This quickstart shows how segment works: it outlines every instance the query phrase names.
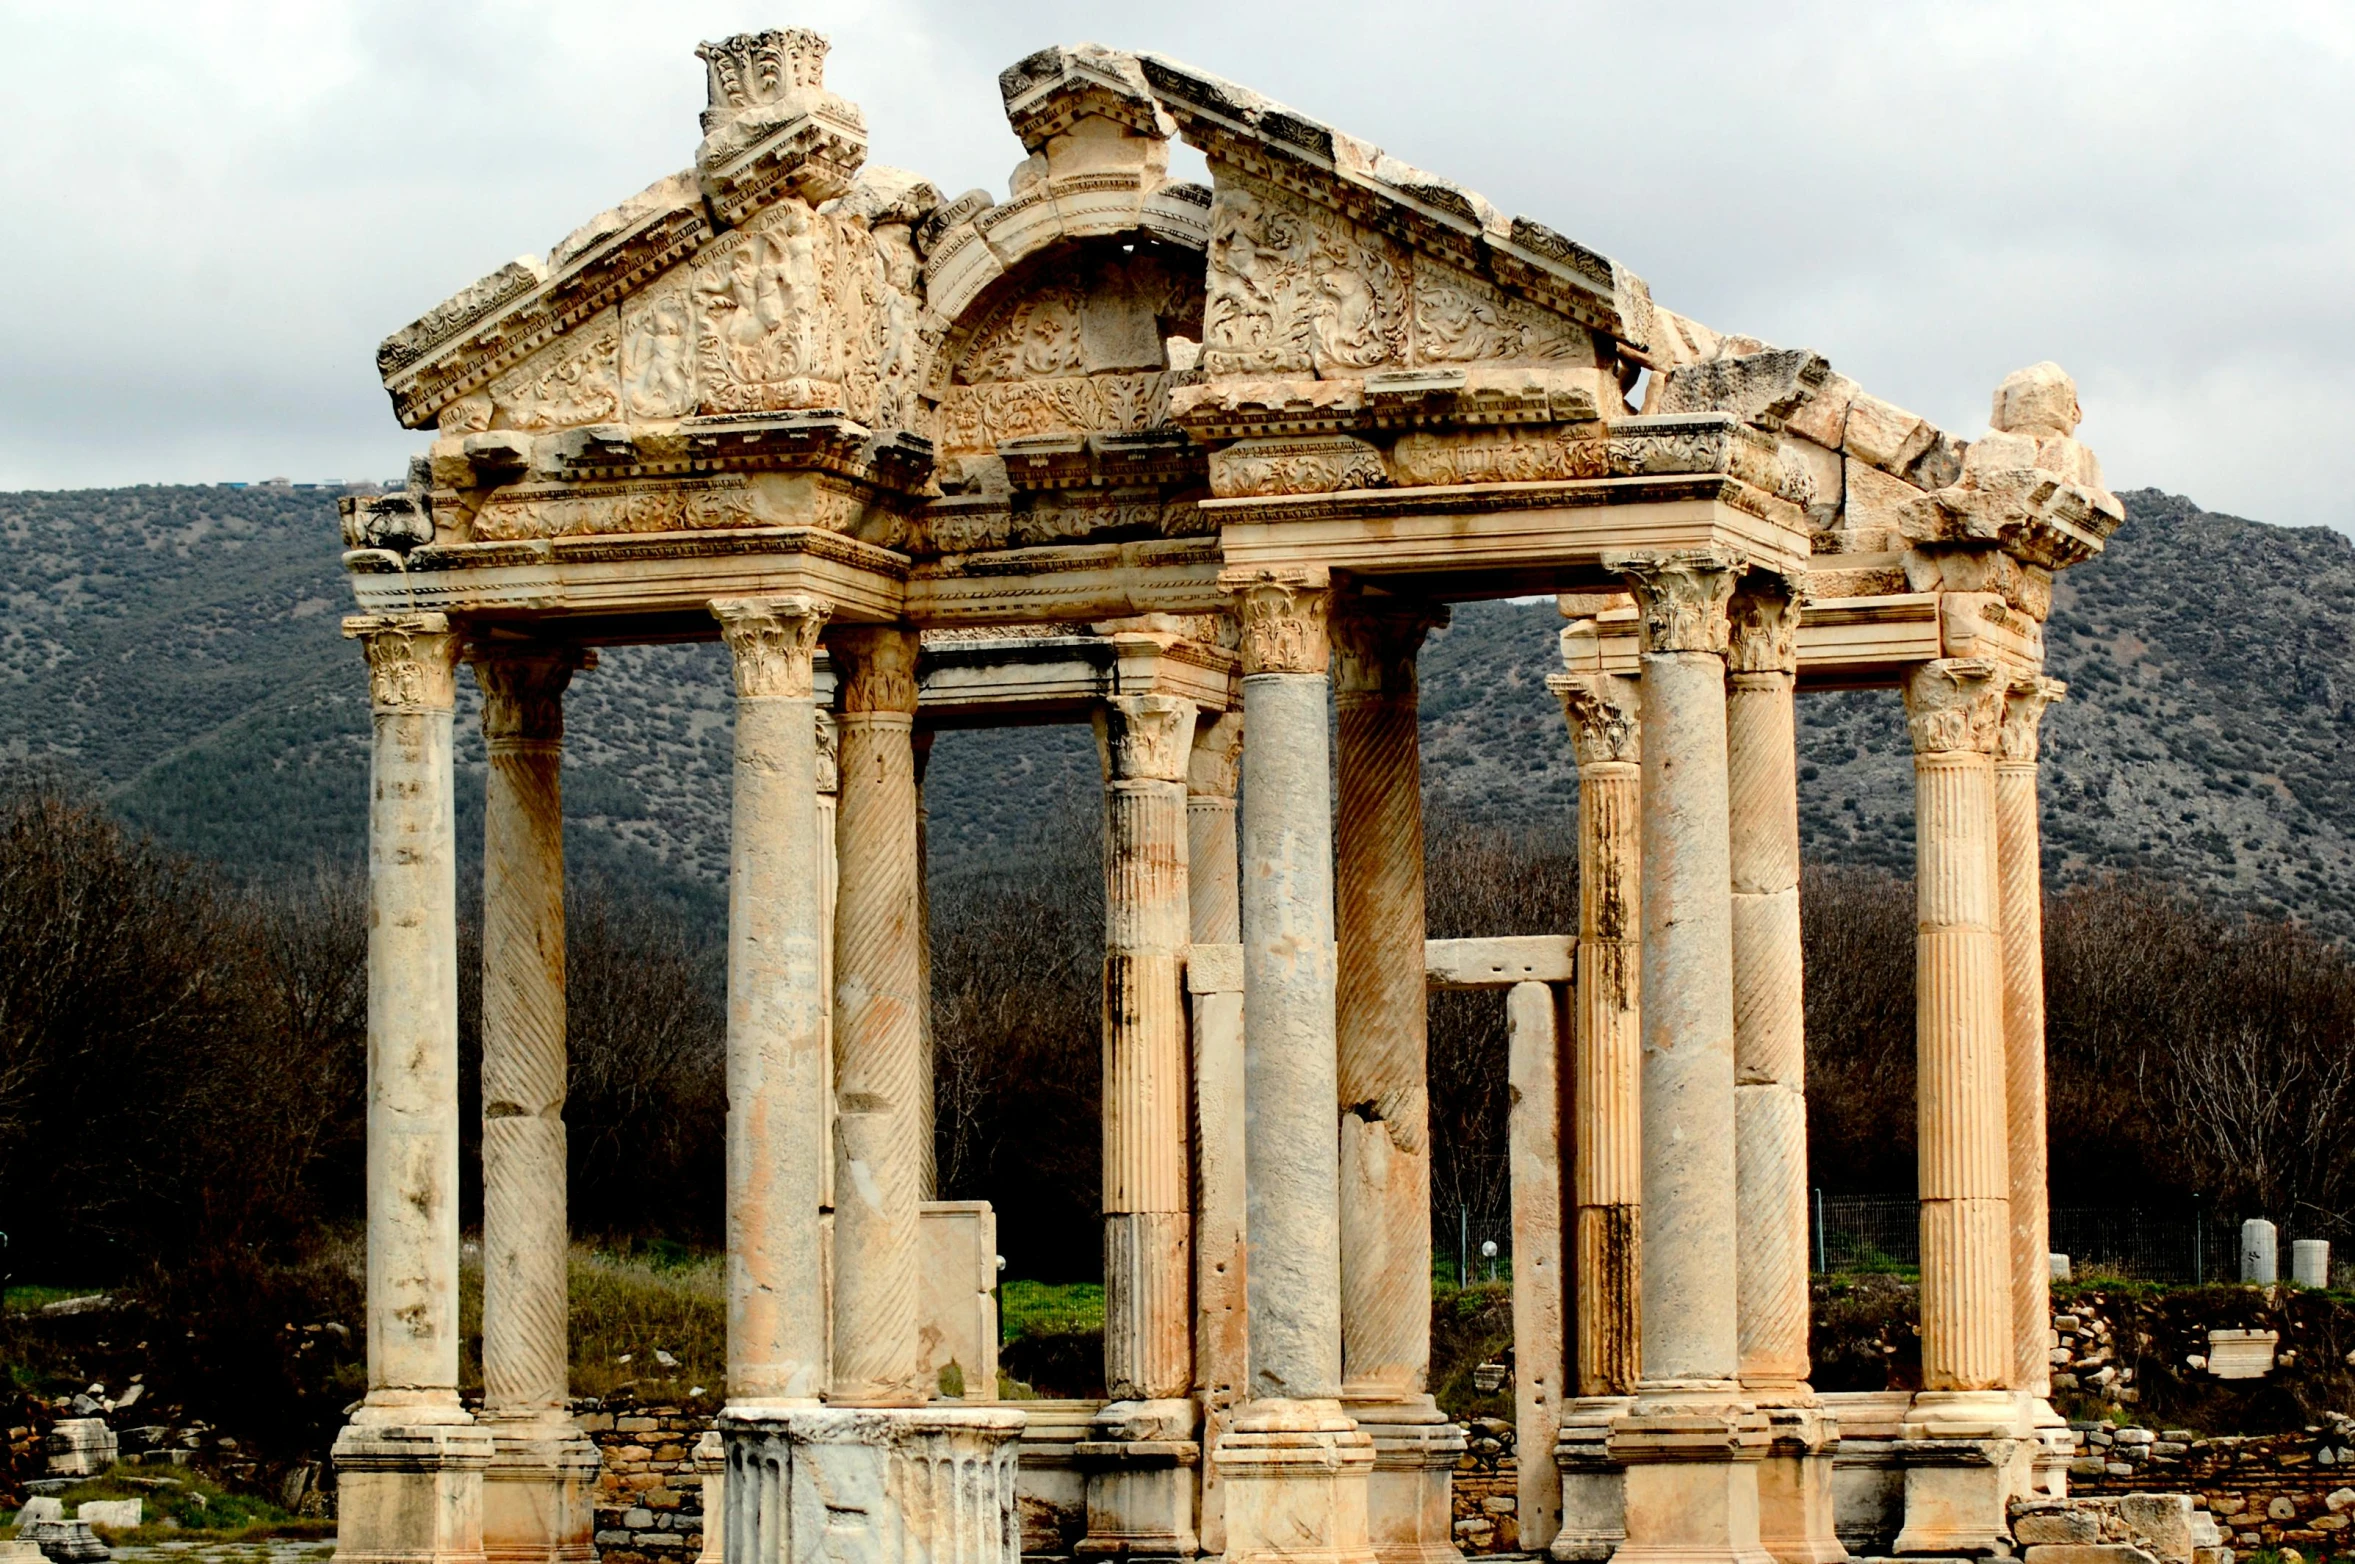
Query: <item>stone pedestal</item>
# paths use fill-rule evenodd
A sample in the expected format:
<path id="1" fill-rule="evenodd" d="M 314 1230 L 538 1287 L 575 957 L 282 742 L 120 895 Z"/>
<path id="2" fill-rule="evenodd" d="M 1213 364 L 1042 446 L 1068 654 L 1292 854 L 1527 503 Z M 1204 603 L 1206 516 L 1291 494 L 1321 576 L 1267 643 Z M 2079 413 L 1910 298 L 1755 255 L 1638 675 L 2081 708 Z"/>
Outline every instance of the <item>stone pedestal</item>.
<path id="1" fill-rule="evenodd" d="M 1559 1528 L 1549 1550 L 1551 1557 L 1569 1564 L 1597 1564 L 1612 1557 L 1626 1541 L 1625 1472 L 1608 1448 L 1612 1425 L 1629 1414 L 1631 1399 L 1624 1396 L 1579 1397 L 1566 1409 L 1554 1449 L 1554 1461 L 1562 1483 Z"/>
<path id="2" fill-rule="evenodd" d="M 1021 1548 L 1016 1502 L 1016 1467 L 1023 1413 L 1010 1409 L 812 1407 L 723 1412 L 718 1428 L 727 1453 L 725 1558 L 743 1564 L 1014 1564 Z"/>
<path id="3" fill-rule="evenodd" d="M 2011 1551 L 2008 1502 L 2031 1493 L 2036 1442 L 2027 1398 L 2007 1391 L 1925 1391 L 1918 1394 L 1901 1428 L 1895 1451 L 1904 1468 L 1905 1520 L 1893 1547 L 1898 1555 L 1987 1556 Z"/>
<path id="4" fill-rule="evenodd" d="M 1199 1550 L 1195 1504 L 1201 1448 L 1194 1436 L 1195 1411 L 1190 1399 L 1112 1402 L 1099 1413 L 1089 1430 L 1095 1437 L 1076 1443 L 1072 1458 L 1086 1475 L 1087 1534 L 1073 1546 L 1077 1556 L 1139 1560 L 1191 1559 Z"/>
<path id="5" fill-rule="evenodd" d="M 478 1426 L 493 1437 L 494 1455 L 481 1480 L 483 1553 L 490 1564 L 587 1564 L 594 1559 L 594 1488 L 602 1464 L 599 1450 L 563 1413 L 535 1418 L 499 1417 L 487 1413 Z"/>
<path id="6" fill-rule="evenodd" d="M 1729 1405 L 1670 1410 L 1671 1403 L 1639 1399 L 1630 1414 L 1613 1423 L 1607 1454 L 1623 1468 L 1626 1541 L 1612 1557 L 1627 1564 L 1771 1564 L 1760 1537 L 1759 1470 L 1770 1438 L 1764 1417 Z"/>
<path id="7" fill-rule="evenodd" d="M 357 1421 L 341 1430 L 331 1453 L 337 1472 L 337 1537 L 335 1557 L 339 1564 L 484 1564 L 484 1476 L 495 1454 L 492 1435 L 475 1424 L 367 1424 Z"/>
<path id="8" fill-rule="evenodd" d="M 1373 1443 L 1374 1461 L 1368 1480 L 1368 1527 L 1380 1564 L 1454 1564 L 1463 1557 L 1453 1538 L 1453 1473 L 1466 1445 L 1464 1427 L 1446 1418 L 1427 1397 L 1418 1401 L 1351 1403 L 1345 1409 Z"/>
<path id="9" fill-rule="evenodd" d="M 725 1519 L 725 1444 L 717 1428 L 704 1431 L 690 1454 L 698 1478 L 702 1502 L 703 1530 L 695 1564 L 719 1564 L 724 1557 Z"/>
<path id="10" fill-rule="evenodd" d="M 1224 1491 L 1227 1564 L 1259 1564 L 1263 1561 L 1327 1561 L 1331 1564 L 1370 1564 L 1375 1557 L 1369 1525 L 1369 1481 L 1376 1458 L 1373 1440 L 1330 1399 L 1296 1401 L 1262 1398 L 1251 1403 L 1218 1444 L 1215 1452 Z"/>
<path id="11" fill-rule="evenodd" d="M 1763 1408 L 1770 1429 L 1767 1452 L 1759 1467 L 1760 1540 L 1779 1564 L 1841 1564 L 1849 1554 L 1837 1535 L 1833 1457 L 1840 1441 L 1836 1422 L 1813 1406 Z"/>

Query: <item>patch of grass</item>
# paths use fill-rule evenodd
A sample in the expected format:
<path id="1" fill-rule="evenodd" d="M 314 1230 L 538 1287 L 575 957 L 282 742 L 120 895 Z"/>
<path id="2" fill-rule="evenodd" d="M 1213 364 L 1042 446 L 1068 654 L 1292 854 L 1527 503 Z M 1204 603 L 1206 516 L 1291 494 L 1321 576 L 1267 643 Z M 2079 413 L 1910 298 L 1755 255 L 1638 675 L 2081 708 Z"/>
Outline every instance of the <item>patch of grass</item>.
<path id="1" fill-rule="evenodd" d="M 1105 1318 L 1104 1287 L 1095 1283 L 1051 1283 L 1012 1279 L 1001 1286 L 1001 1340 L 1010 1341 L 1028 1335 L 1091 1330 L 1102 1331 Z"/>
<path id="2" fill-rule="evenodd" d="M 69 1516 L 86 1500 L 140 1499 L 144 1504 L 143 1524 L 136 1528 L 97 1527 L 98 1534 L 112 1545 L 175 1541 L 234 1542 L 333 1537 L 336 1524 L 331 1520 L 297 1517 L 264 1498 L 229 1491 L 197 1468 L 128 1467 L 119 1465 L 74 1485 L 59 1495 Z"/>
<path id="3" fill-rule="evenodd" d="M 1095 1283 L 1051 1283 L 1017 1280 L 1001 1284 L 1001 1399 L 1092 1398 L 1104 1395 L 1102 1362 L 1105 1309 L 1103 1286 Z"/>
<path id="4" fill-rule="evenodd" d="M 102 1288 L 94 1286 L 61 1286 L 29 1283 L 9 1286 L 0 1290 L 0 1308 L 10 1311 L 32 1312 L 49 1303 L 104 1292 Z"/>
<path id="5" fill-rule="evenodd" d="M 570 1268 L 571 1387 L 573 1394 L 603 1396 L 628 1388 L 650 1398 L 677 1398 L 699 1387 L 716 1398 L 725 1384 L 726 1344 L 725 1261 L 722 1255 L 694 1253 L 677 1244 L 635 1245 L 626 1252 L 575 1247 Z M 676 1365 L 662 1365 L 656 1353 L 669 1353 Z"/>

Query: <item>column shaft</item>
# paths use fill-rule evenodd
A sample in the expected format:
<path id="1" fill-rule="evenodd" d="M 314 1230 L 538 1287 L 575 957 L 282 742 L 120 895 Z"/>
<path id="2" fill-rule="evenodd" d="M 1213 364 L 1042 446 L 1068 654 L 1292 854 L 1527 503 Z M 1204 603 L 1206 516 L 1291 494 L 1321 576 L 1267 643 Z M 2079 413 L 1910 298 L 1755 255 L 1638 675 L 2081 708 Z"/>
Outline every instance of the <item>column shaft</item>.
<path id="1" fill-rule="evenodd" d="M 1560 1054 L 1556 995 L 1545 982 L 1517 983 L 1507 994 L 1509 1107 L 1508 1130 L 1511 1193 L 1513 1334 L 1517 1467 L 1516 1510 L 1520 1547 L 1533 1553 L 1548 1547 L 1559 1527 L 1563 1492 L 1553 1453 L 1565 1403 L 1565 1352 L 1560 1134 Z"/>
<path id="2" fill-rule="evenodd" d="M 568 1254 L 566 1133 L 562 1113 L 566 1090 L 564 859 L 561 802 L 562 698 L 577 660 L 561 650 L 476 655 L 487 757 L 484 843 L 482 1023 L 483 1325 L 484 1407 L 487 1416 L 564 1415 L 568 1389 Z"/>
<path id="3" fill-rule="evenodd" d="M 919 1372 L 918 1292 L 923 1063 L 913 720 L 917 702 L 917 633 L 903 627 L 863 627 L 837 632 L 829 643 L 841 673 L 835 1004 L 836 1170 L 833 1257 L 834 1366 L 831 1402 L 854 1405 L 917 1405 L 932 1393 Z"/>
<path id="4" fill-rule="evenodd" d="M 1636 679 L 1576 670 L 1553 681 L 1572 731 L 1579 776 L 1580 929 L 1576 955 L 1569 1156 L 1573 1210 L 1573 1360 L 1579 1396 L 1593 1397 L 1632 1394 L 1640 1371 L 1641 1219 L 1642 1162 L 1640 960 L 1640 689 Z"/>
<path id="5" fill-rule="evenodd" d="M 922 1201 L 938 1200 L 936 1066 L 931 968 L 932 959 L 928 860 L 929 819 L 923 784 L 935 735 L 927 729 L 913 735 L 913 757 L 916 791 L 918 989 L 922 1032 L 919 1054 L 922 1075 L 915 1099 L 921 1116 L 919 1194 Z"/>
<path id="6" fill-rule="evenodd" d="M 1197 726 L 1189 758 L 1187 807 L 1190 926 L 1187 984 L 1191 1000 L 1194 1107 L 1194 1388 L 1203 1410 L 1199 1540 L 1206 1553 L 1225 1547 L 1224 1490 L 1213 1452 L 1246 1394 L 1248 1355 L 1246 1328 L 1245 1115 L 1236 788 L 1242 744 L 1242 714 L 1232 710 Z"/>
<path id="7" fill-rule="evenodd" d="M 1993 756 L 2001 701 L 1999 671 L 1994 663 L 1949 659 L 1925 664 L 1909 677 L 1905 691 L 1914 744 L 1917 793 L 1917 1002 L 1923 1376 L 1927 1391 L 2002 1389 L 2013 1369 L 2008 1137 L 2000 911 L 1995 870 Z"/>
<path id="8" fill-rule="evenodd" d="M 1105 858 L 1106 945 L 1103 974 L 1103 1191 L 1106 1310 L 1105 1365 L 1107 1392 L 1115 1401 L 1181 1399 L 1191 1387 L 1191 1228 L 1188 1147 L 1187 1032 L 1183 973 L 1189 922 L 1186 772 L 1195 714 L 1191 703 L 1168 695 L 1114 696 L 1096 717 L 1107 770 Z"/>
<path id="9" fill-rule="evenodd" d="M 811 598 L 725 599 L 711 605 L 732 654 L 737 697 L 732 797 L 727 1040 L 728 1400 L 732 1406 L 815 1399 L 828 1382 L 820 1211 L 825 1199 L 827 1148 L 823 864 L 816 793 L 818 754 L 811 662 L 827 607 Z"/>
<path id="10" fill-rule="evenodd" d="M 458 1403 L 458 1069 L 452 739 L 457 641 L 441 614 L 420 614 L 347 619 L 345 633 L 362 639 L 369 661 L 371 690 L 370 929 L 368 950 L 367 1297 L 368 1408 L 386 1421 L 466 1421 Z"/>
<path id="11" fill-rule="evenodd" d="M 2040 678 L 2013 688 L 2007 695 L 1995 772 L 1998 865 L 2001 885 L 2011 1244 L 2011 1288 L 2015 1386 L 2041 1398 L 2050 1396 L 2049 1333 L 2049 1262 L 2044 987 L 2040 829 L 2038 807 L 2038 734 L 2044 708 L 2066 692 L 2060 681 Z"/>
<path id="12" fill-rule="evenodd" d="M 1341 1313 L 1344 1394 L 1353 1401 L 1399 1401 L 1424 1395 L 1429 1367 L 1431 1247 L 1424 857 L 1415 655 L 1433 617 L 1421 611 L 1384 615 L 1361 610 L 1335 622 L 1338 805 L 1335 900 L 1337 931 L 1336 1043 L 1340 1137 Z"/>
<path id="13" fill-rule="evenodd" d="M 1236 816 L 1236 788 L 1243 741 L 1242 712 L 1233 709 L 1198 725 L 1189 758 L 1187 805 L 1189 868 L 1190 939 L 1193 944 L 1232 944 L 1241 941 L 1240 895 Z"/>
<path id="14" fill-rule="evenodd" d="M 1796 1395 L 1808 1372 L 1808 1200 L 1795 709 L 1797 604 L 1775 577 L 1753 577 L 1734 598 L 1727 719 L 1736 1098 L 1737 1262 L 1741 1375 L 1745 1387 L 1785 1401 Z"/>

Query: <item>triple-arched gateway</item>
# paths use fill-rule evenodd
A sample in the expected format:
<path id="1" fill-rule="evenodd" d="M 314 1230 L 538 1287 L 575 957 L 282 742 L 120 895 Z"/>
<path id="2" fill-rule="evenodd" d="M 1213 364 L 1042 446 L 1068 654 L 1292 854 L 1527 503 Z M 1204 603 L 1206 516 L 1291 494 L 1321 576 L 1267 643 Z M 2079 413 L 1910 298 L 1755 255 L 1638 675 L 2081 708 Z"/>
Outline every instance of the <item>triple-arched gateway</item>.
<path id="1" fill-rule="evenodd" d="M 721 1433 L 727 1559 L 982 1564 L 1031 1553 L 1439 1564 L 1454 1557 L 1449 1478 L 1463 1439 L 1426 1394 L 1430 1272 L 1423 1007 L 1433 981 L 1511 989 L 1521 1541 L 1563 1558 L 1822 1564 L 1857 1551 L 1985 1554 L 2007 1538 L 2006 1499 L 2061 1488 L 2066 1442 L 2047 1403 L 2036 749 L 2053 573 L 2098 551 L 2121 513 L 2080 444 L 2072 383 L 2049 363 L 2005 381 L 1988 435 L 1966 444 L 1795 352 L 1713 332 L 1656 306 L 1626 267 L 1302 115 L 1172 61 L 1087 47 L 1041 51 L 1000 78 L 1025 161 L 1004 201 L 868 166 L 859 111 L 822 87 L 820 37 L 779 30 L 704 46 L 711 92 L 696 164 L 472 286 L 385 342 L 379 364 L 403 423 L 439 434 L 405 492 L 350 501 L 345 522 L 372 702 L 368 1395 L 337 1444 L 346 1560 L 586 1559 L 593 1452 L 566 1416 L 560 697 L 598 644 L 724 639 L 737 683 L 728 1021 L 728 1373 Z M 1109 1405 L 943 1398 L 936 1360 L 989 1241 L 965 1207 L 962 1270 L 927 1263 L 930 1120 L 918 786 L 932 729 L 1086 716 L 1102 735 L 1108 819 L 1103 1192 Z M 1847 1397 L 1809 1390 L 1794 689 L 1901 686 L 1917 755 L 1923 1391 Z M 1564 706 L 1579 765 L 1584 909 L 1575 939 L 1425 943 L 1414 660 L 1450 600 L 1560 594 Z M 485 1407 L 470 1417 L 458 1397 L 452 695 L 461 658 L 480 680 L 489 759 L 484 896 Z M 1207 154 L 1212 188 L 1166 177 L 1172 135 Z"/>

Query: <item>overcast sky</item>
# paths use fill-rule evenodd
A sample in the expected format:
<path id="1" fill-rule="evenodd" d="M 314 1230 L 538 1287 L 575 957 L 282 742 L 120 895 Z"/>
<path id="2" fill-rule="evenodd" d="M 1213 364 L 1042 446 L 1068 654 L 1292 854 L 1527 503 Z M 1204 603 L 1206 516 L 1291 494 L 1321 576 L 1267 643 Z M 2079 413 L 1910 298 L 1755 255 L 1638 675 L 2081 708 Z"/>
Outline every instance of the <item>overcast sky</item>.
<path id="1" fill-rule="evenodd" d="M 2052 357 L 2078 376 L 2091 442 L 2118 488 L 2155 485 L 2261 520 L 2355 528 L 2355 495 L 2344 475 L 2355 418 L 2355 7 L 2319 4 L 1600 4 L 1352 3 L 979 4 L 977 0 L 529 0 L 41 5 L 0 0 L 0 297 L 11 316 L 0 354 L 0 488 L 394 475 L 421 440 L 396 426 L 371 366 L 380 337 L 509 257 L 543 250 L 590 215 L 691 161 L 704 90 L 697 41 L 763 25 L 810 24 L 832 34 L 828 83 L 864 106 L 873 160 L 918 169 L 949 192 L 1003 185 L 1021 150 L 1001 116 L 995 73 L 1045 42 L 1161 50 L 1274 96 L 1610 253 L 1649 278 L 1658 301 L 1716 327 L 1816 349 L 1876 392 L 1967 436 L 1983 430 L 1990 390 L 2009 369 Z"/>

